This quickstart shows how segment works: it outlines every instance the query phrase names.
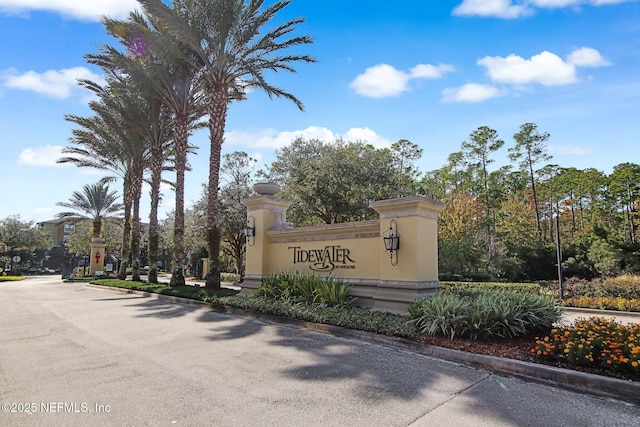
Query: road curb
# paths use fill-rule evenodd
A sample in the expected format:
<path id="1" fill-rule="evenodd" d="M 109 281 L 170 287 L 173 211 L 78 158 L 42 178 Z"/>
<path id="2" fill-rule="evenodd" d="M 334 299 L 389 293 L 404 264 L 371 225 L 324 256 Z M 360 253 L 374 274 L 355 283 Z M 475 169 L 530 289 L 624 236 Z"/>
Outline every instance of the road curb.
<path id="1" fill-rule="evenodd" d="M 396 337 L 382 335 L 371 332 L 354 330 L 336 326 L 283 318 L 222 305 L 184 298 L 120 288 L 86 284 L 87 287 L 155 298 L 164 301 L 187 305 L 193 305 L 210 309 L 218 313 L 226 314 L 296 327 L 303 329 L 385 346 L 402 351 L 409 351 L 451 362 L 468 365 L 504 375 L 513 376 L 531 381 L 599 397 L 618 400 L 640 406 L 640 382 L 630 381 L 517 360 L 477 354 L 419 343 Z"/>

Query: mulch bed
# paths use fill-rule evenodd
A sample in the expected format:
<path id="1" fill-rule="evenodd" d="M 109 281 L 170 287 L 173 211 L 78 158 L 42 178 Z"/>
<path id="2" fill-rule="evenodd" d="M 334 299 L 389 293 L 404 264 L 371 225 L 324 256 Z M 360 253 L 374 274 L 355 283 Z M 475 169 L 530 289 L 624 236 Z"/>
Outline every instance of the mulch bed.
<path id="1" fill-rule="evenodd" d="M 532 354 L 531 350 L 535 345 L 537 335 L 533 335 L 511 338 L 477 339 L 479 340 L 466 339 L 457 337 L 451 341 L 448 337 L 438 335 L 434 336 L 424 335 L 417 339 L 420 343 L 478 354 L 507 358 L 556 367 L 627 380 L 640 381 L 640 374 L 621 373 L 611 370 L 594 367 L 586 367 L 574 365 L 562 358 L 554 359 L 540 359 Z"/>

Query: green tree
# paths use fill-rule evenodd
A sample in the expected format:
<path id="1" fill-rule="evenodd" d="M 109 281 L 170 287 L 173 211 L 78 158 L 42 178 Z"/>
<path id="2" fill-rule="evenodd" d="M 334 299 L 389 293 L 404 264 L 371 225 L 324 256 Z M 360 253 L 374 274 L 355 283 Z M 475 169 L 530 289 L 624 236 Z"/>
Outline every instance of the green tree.
<path id="1" fill-rule="evenodd" d="M 490 261 L 495 254 L 495 233 L 494 231 L 495 223 L 492 212 L 494 203 L 494 199 L 490 190 L 490 172 L 488 166 L 495 161 L 490 156 L 504 145 L 504 141 L 498 138 L 498 132 L 486 126 L 481 126 L 470 134 L 469 142 L 463 141 L 461 145 L 462 153 L 468 167 L 470 176 L 477 184 L 474 189 L 484 202 L 486 236 L 485 245 Z"/>
<path id="2" fill-rule="evenodd" d="M 459 274 L 478 271 L 478 266 L 482 256 L 481 247 L 478 240 L 478 235 L 482 228 L 481 218 L 482 208 L 480 200 L 465 191 L 459 191 L 449 200 L 441 215 L 438 225 L 439 249 L 439 264 L 441 273 L 452 273 Z"/>
<path id="3" fill-rule="evenodd" d="M 398 189 L 397 197 L 408 196 L 414 195 L 418 193 L 418 187 L 417 180 L 420 174 L 419 170 L 415 166 L 414 162 L 422 157 L 423 149 L 406 139 L 402 139 L 392 144 L 391 151 L 398 181 L 397 185 Z"/>
<path id="4" fill-rule="evenodd" d="M 501 205 L 497 213 L 496 231 L 498 236 L 500 260 L 499 270 L 507 277 L 514 280 L 532 279 L 525 274 L 530 269 L 527 265 L 528 259 L 522 257 L 526 252 L 530 253 L 543 242 L 538 233 L 536 223 L 533 219 L 531 203 L 524 193 L 510 193 Z"/>
<path id="5" fill-rule="evenodd" d="M 536 222 L 539 235 L 542 237 L 542 231 L 540 223 L 540 217 L 537 193 L 535 183 L 534 166 L 541 161 L 548 161 L 552 157 L 546 153 L 544 143 L 549 140 L 550 134 L 545 132 L 543 133 L 538 132 L 536 124 L 530 123 L 526 123 L 520 126 L 520 131 L 513 135 L 516 145 L 508 149 L 510 161 L 519 162 L 520 170 L 528 172 L 533 196 Z"/>
<path id="6" fill-rule="evenodd" d="M 640 165 L 626 162 L 615 166 L 612 173 L 608 177 L 608 193 L 613 199 L 614 209 L 621 212 L 619 221 L 622 234 L 622 241 L 629 242 L 633 244 L 637 242 L 637 234 L 638 207 L 640 200 Z"/>
<path id="7" fill-rule="evenodd" d="M 302 103 L 293 95 L 268 83 L 264 75 L 265 71 L 294 71 L 292 62 L 316 62 L 309 55 L 279 54 L 296 46 L 312 43 L 309 36 L 299 36 L 283 39 L 299 24 L 304 22 L 304 18 L 297 18 L 273 27 L 265 32 L 265 27 L 271 26 L 276 15 L 289 4 L 290 0 L 278 1 L 263 9 L 264 0 L 173 0 L 173 10 L 159 0 L 139 0 L 147 14 L 162 20 L 168 33 L 185 45 L 190 50 L 186 58 L 197 73 L 205 88 L 208 105 L 210 141 L 207 223 L 207 239 L 209 247 L 210 265 L 206 284 L 208 288 L 220 288 L 220 265 L 219 260 L 221 236 L 218 195 L 221 152 L 229 103 L 235 99 L 243 99 L 248 88 L 262 90 L 270 97 L 282 97 L 292 101 L 302 110 Z"/>
<path id="8" fill-rule="evenodd" d="M 592 244 L 589 250 L 589 258 L 597 271 L 602 277 L 614 277 L 622 273 L 621 263 L 623 256 L 622 251 L 614 245 L 603 239 L 595 239 Z"/>
<path id="9" fill-rule="evenodd" d="M 3 266 L 10 265 L 10 270 L 14 272 L 15 266 L 12 258 L 19 255 L 22 259 L 21 263 L 27 262 L 31 259 L 33 251 L 50 249 L 51 239 L 47 232 L 36 227 L 32 221 L 22 221 L 19 216 L 10 216 L 0 221 L 0 261 Z"/>
<path id="10" fill-rule="evenodd" d="M 224 156 L 224 162 L 221 169 L 222 176 L 226 183 L 221 189 L 219 198 L 220 202 L 222 245 L 223 252 L 235 261 L 237 273 L 244 277 L 244 259 L 246 247 L 246 238 L 242 230 L 246 226 L 247 218 L 246 208 L 241 202 L 253 195 L 251 182 L 257 161 L 244 152 L 235 152 Z"/>
<path id="11" fill-rule="evenodd" d="M 72 210 L 56 214 L 57 218 L 68 218 L 72 221 L 76 221 L 79 219 L 88 219 L 92 221 L 92 229 L 91 233 L 93 237 L 102 237 L 102 223 L 105 221 L 114 217 L 121 212 L 123 205 L 117 202 L 119 197 L 115 191 L 109 191 L 109 186 L 100 182 L 95 184 L 88 184 L 84 186 L 82 191 L 74 191 L 69 202 L 59 202 L 56 204 Z"/>
<path id="12" fill-rule="evenodd" d="M 89 231 L 91 227 L 91 220 L 82 220 L 76 223 L 75 232 L 69 235 L 69 239 L 64 244 L 68 251 L 75 256 L 79 256 L 88 255 L 91 241 L 91 235 Z M 112 259 L 113 257 L 118 258 L 121 252 L 121 247 L 122 225 L 119 221 L 107 221 L 103 226 L 103 235 L 106 244 L 104 256 L 106 261 Z"/>
<path id="13" fill-rule="evenodd" d="M 299 138 L 290 144 L 276 151 L 276 159 L 271 165 L 267 178 L 283 184 L 281 196 L 293 202 L 288 212 L 288 218 L 297 225 L 312 225 L 337 223 L 377 218 L 377 213 L 368 206 L 371 201 L 397 197 L 400 189 L 392 153 L 389 149 L 377 149 L 362 142 L 347 142 L 340 140 L 329 142 Z"/>

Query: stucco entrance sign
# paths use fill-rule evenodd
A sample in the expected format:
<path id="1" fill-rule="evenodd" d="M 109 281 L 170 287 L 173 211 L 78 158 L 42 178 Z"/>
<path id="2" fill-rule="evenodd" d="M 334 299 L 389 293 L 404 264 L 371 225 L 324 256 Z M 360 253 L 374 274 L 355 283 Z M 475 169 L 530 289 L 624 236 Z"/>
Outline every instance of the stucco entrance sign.
<path id="1" fill-rule="evenodd" d="M 246 273 L 242 291 L 249 292 L 258 288 L 265 277 L 284 271 L 305 273 L 311 271 L 324 275 L 341 278 L 353 286 L 352 294 L 357 297 L 356 304 L 375 309 L 396 312 L 405 312 L 409 304 L 416 298 L 435 295 L 439 288 L 437 264 L 437 221 L 439 214 L 445 207 L 443 203 L 420 196 L 371 202 L 370 206 L 380 214 L 380 220 L 364 221 L 308 227 L 293 228 L 286 220 L 286 211 L 291 202 L 270 195 L 260 195 L 242 202 L 247 208 L 248 220 L 255 225 L 255 235 L 247 249 Z M 383 241 L 393 220 L 402 244 L 395 255 L 395 264 L 391 263 Z"/>
<path id="2" fill-rule="evenodd" d="M 309 264 L 309 269 L 316 272 L 331 272 L 337 269 L 355 269 L 355 262 L 351 257 L 350 249 L 343 248 L 339 245 L 330 245 L 320 249 L 304 249 L 299 246 L 295 246 L 287 248 L 293 251 L 293 264 L 304 263 Z"/>

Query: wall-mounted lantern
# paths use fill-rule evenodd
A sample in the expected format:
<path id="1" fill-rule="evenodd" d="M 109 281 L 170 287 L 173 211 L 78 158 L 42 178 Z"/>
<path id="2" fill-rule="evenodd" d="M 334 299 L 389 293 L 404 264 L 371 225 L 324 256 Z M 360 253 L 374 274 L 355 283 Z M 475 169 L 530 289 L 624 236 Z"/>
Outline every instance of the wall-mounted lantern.
<path id="1" fill-rule="evenodd" d="M 397 223 L 393 218 L 390 222 L 389 229 L 383 233 L 383 240 L 385 249 L 389 255 L 391 260 L 391 265 L 396 266 L 398 261 L 397 254 L 399 247 L 400 237 L 397 231 Z"/>
<path id="2" fill-rule="evenodd" d="M 255 223 L 255 219 L 251 216 L 249 216 L 247 220 L 247 224 L 246 225 L 243 229 L 243 233 L 246 239 L 247 245 L 250 246 L 254 246 L 255 244 L 255 234 L 256 230 Z"/>

